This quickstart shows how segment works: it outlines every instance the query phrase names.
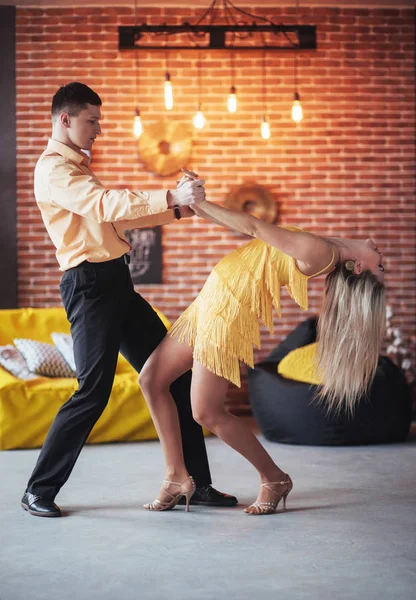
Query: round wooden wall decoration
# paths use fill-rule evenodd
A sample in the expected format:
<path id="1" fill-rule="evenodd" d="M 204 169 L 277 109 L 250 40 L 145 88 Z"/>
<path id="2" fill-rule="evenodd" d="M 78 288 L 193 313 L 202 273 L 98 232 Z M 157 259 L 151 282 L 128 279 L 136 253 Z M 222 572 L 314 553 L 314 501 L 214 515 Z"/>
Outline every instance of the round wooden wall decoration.
<path id="1" fill-rule="evenodd" d="M 189 125 L 176 121 L 160 121 L 146 127 L 139 139 L 139 151 L 142 159 L 149 170 L 160 175 L 165 176 L 172 175 L 180 171 L 181 167 L 186 167 L 191 155 L 193 130 Z"/>
<path id="2" fill-rule="evenodd" d="M 254 182 L 247 182 L 232 189 L 225 199 L 225 206 L 231 209 L 246 212 L 269 223 L 273 223 L 277 221 L 278 215 L 278 206 L 276 200 L 271 192 L 263 186 Z"/>

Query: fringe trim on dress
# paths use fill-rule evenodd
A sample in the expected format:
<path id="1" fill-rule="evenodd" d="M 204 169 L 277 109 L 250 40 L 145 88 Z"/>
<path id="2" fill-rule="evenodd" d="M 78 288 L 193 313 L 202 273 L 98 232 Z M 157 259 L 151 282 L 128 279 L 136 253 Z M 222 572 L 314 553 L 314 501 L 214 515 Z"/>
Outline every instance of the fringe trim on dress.
<path id="1" fill-rule="evenodd" d="M 239 360 L 254 367 L 253 345 L 260 349 L 260 335 L 259 320 L 273 333 L 273 305 L 280 318 L 280 287 L 285 284 L 290 295 L 301 308 L 307 309 L 307 277 L 300 273 L 293 259 L 259 240 L 255 240 L 233 252 L 222 259 L 211 273 L 197 298 L 184 312 L 175 323 L 169 333 L 174 338 L 181 343 L 187 343 L 194 348 L 194 358 L 212 372 L 228 380 L 237 386 L 241 387 Z"/>

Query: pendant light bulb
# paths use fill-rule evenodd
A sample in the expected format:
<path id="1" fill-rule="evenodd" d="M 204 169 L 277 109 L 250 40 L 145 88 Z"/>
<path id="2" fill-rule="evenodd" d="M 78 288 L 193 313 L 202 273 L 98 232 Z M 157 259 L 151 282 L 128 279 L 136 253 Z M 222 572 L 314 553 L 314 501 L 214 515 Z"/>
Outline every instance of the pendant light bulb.
<path id="1" fill-rule="evenodd" d="M 235 113 L 237 109 L 237 103 L 236 90 L 235 86 L 231 86 L 230 91 L 227 102 L 228 110 L 231 113 Z"/>
<path id="2" fill-rule="evenodd" d="M 292 120 L 296 122 L 296 123 L 300 123 L 302 121 L 303 117 L 303 111 L 302 106 L 300 102 L 300 97 L 299 95 L 296 91 L 294 95 L 294 100 L 292 105 L 291 114 Z"/>
<path id="3" fill-rule="evenodd" d="M 266 140 L 270 138 L 271 133 L 270 131 L 270 127 L 265 115 L 262 116 L 261 127 L 261 137 Z"/>
<path id="4" fill-rule="evenodd" d="M 173 95 L 172 84 L 170 79 L 170 75 L 167 71 L 165 74 L 164 90 L 165 108 L 170 111 L 173 107 Z"/>
<path id="5" fill-rule="evenodd" d="M 134 123 L 133 132 L 136 138 L 138 139 L 141 135 L 143 131 L 142 120 L 141 122 L 140 112 L 138 108 L 136 108 L 135 111 Z"/>
<path id="6" fill-rule="evenodd" d="M 194 116 L 193 119 L 193 124 L 196 129 L 201 129 L 204 127 L 205 123 L 205 118 L 202 111 L 201 104 L 199 104 L 198 107 L 197 111 Z"/>

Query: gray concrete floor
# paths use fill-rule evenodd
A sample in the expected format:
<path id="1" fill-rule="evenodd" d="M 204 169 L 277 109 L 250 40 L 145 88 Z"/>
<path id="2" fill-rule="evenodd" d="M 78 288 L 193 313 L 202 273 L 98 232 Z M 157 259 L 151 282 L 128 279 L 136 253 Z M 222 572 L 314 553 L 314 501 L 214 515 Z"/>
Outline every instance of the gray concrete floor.
<path id="1" fill-rule="evenodd" d="M 414 437 L 407 444 L 348 448 L 289 446 L 262 441 L 275 459 L 293 477 L 294 489 L 288 500 L 288 511 L 271 516 L 251 517 L 241 510 L 257 496 L 257 476 L 248 463 L 217 439 L 209 438 L 207 443 L 214 483 L 217 488 L 238 495 L 241 505 L 231 509 L 211 509 L 194 506 L 189 514 L 181 506 L 167 513 L 148 513 L 141 505 L 155 497 L 164 470 L 159 442 L 89 446 L 84 449 L 70 479 L 56 499 L 68 516 L 60 519 L 41 519 L 30 516 L 20 508 L 20 498 L 39 451 L 13 451 L 0 453 L 1 492 L 0 497 L 0 600 L 74 600 L 212 600 L 216 598 L 235 600 L 282 598 L 289 600 L 414 600 L 416 585 L 416 445 Z"/>

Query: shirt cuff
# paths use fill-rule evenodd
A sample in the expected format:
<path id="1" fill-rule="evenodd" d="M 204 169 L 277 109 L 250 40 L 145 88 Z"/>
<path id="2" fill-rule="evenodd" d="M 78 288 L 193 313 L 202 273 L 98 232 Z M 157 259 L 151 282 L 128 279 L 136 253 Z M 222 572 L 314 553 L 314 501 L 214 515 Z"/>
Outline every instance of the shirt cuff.
<path id="1" fill-rule="evenodd" d="M 149 204 L 150 210 L 152 214 L 157 214 L 168 210 L 167 198 L 167 194 L 168 190 L 156 190 L 148 192 L 149 196 Z"/>

